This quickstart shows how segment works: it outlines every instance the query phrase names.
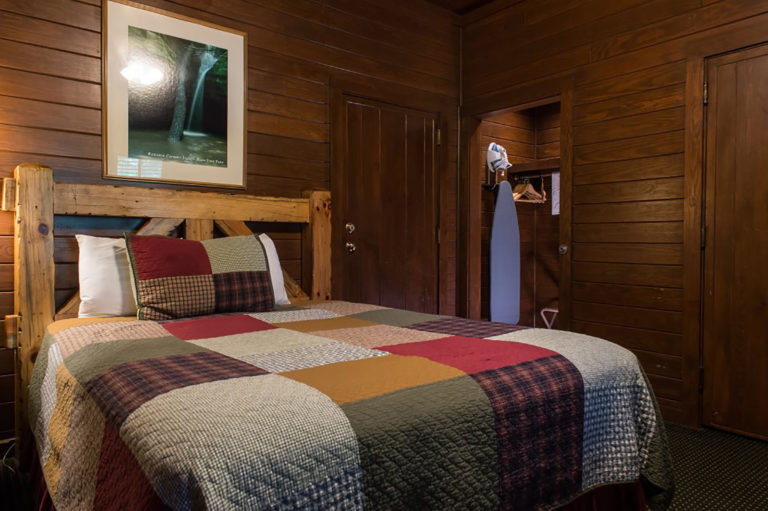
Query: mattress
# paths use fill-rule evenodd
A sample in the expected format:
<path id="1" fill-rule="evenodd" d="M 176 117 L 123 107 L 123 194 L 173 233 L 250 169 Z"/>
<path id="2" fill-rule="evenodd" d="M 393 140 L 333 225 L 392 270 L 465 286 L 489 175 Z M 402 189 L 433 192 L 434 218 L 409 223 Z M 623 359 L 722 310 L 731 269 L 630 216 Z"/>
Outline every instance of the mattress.
<path id="1" fill-rule="evenodd" d="M 30 383 L 30 421 L 51 499 L 58 509 L 299 509 L 552 509 L 602 485 L 642 480 L 648 503 L 654 510 L 667 507 L 673 487 L 666 437 L 654 395 L 635 356 L 622 347 L 597 338 L 563 331 L 535 329 L 337 301 L 260 313 L 215 315 L 168 321 L 139 321 L 134 318 L 60 320 L 49 326 Z"/>

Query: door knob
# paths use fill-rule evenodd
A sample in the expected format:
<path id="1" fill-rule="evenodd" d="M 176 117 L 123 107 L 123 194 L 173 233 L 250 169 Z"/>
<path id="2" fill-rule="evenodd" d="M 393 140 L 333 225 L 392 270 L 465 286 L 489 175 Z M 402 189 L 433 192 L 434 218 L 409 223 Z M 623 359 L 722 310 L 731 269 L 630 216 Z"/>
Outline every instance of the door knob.
<path id="1" fill-rule="evenodd" d="M 558 253 L 561 255 L 566 255 L 568 252 L 568 245 L 564 244 L 560 244 L 558 248 Z"/>
<path id="2" fill-rule="evenodd" d="M 348 253 L 351 254 L 355 253 L 357 248 L 355 244 L 351 242 L 346 242 L 346 246 L 345 244 Z"/>
<path id="3" fill-rule="evenodd" d="M 354 224 L 350 222 L 348 222 L 347 224 L 346 222 L 345 228 L 348 233 L 348 234 L 352 234 L 355 230 L 356 228 Z"/>

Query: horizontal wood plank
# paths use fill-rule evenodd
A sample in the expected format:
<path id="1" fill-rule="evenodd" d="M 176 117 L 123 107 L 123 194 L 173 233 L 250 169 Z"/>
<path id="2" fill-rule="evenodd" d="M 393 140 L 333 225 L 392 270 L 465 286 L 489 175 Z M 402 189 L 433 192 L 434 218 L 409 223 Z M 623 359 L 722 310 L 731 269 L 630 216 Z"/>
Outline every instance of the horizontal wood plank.
<path id="1" fill-rule="evenodd" d="M 684 104 L 684 87 L 681 83 L 661 88 L 649 90 L 593 103 L 577 106 L 574 110 L 574 124 L 579 125 L 584 125 L 601 121 L 626 117 L 636 117 L 641 114 L 680 107 Z M 626 130 L 633 123 L 628 119 L 623 122 L 614 123 L 614 125 L 622 125 Z M 680 125 L 678 129 L 683 129 Z"/>
<path id="2" fill-rule="evenodd" d="M 575 320 L 611 324 L 615 325 L 682 334 L 682 312 L 651 309 L 574 301 L 573 306 L 573 316 Z"/>
<path id="3" fill-rule="evenodd" d="M 57 183 L 54 192 L 54 213 L 61 215 L 101 215 L 106 216 L 175 218 L 180 217 L 198 219 L 236 219 L 250 221 L 294 222 L 301 223 L 309 223 L 309 210 L 307 200 L 209 192 L 179 191 L 155 189 L 150 196 L 145 189 L 123 186 Z"/>
<path id="4" fill-rule="evenodd" d="M 682 289 L 656 287 L 593 283 L 587 282 L 574 282 L 572 294 L 575 300 L 584 302 L 597 303 L 677 311 L 682 311 Z"/>
<path id="5" fill-rule="evenodd" d="M 583 185 L 576 185 L 573 190 L 573 204 L 620 202 L 672 199 L 683 199 L 683 191 L 684 179 L 680 178 L 674 178 L 647 180 L 626 182 Z"/>
<path id="6" fill-rule="evenodd" d="M 573 221 L 578 224 L 582 223 L 631 222 L 640 218 L 645 222 L 660 222 L 683 221 L 682 199 L 674 200 L 660 200 L 637 202 L 630 202 L 599 204 L 578 204 L 573 207 Z"/>
<path id="7" fill-rule="evenodd" d="M 574 165 L 581 165 L 594 163 L 618 161 L 680 153 L 684 150 L 684 134 L 682 130 L 672 132 L 598 143 L 574 147 Z"/>
<path id="8" fill-rule="evenodd" d="M 573 321 L 573 327 L 574 331 L 606 339 L 632 350 L 641 350 L 675 356 L 679 356 L 683 351 L 681 335 L 677 334 L 602 323 L 594 323 L 582 321 Z"/>
<path id="9" fill-rule="evenodd" d="M 574 241 L 586 243 L 644 243 L 648 244 L 661 243 L 683 243 L 683 227 L 682 222 L 674 221 L 672 222 L 643 222 L 621 223 L 601 223 L 577 224 L 573 226 L 573 233 Z"/>
<path id="10" fill-rule="evenodd" d="M 671 108 L 628 116 L 624 118 L 614 119 L 578 126 L 574 129 L 574 145 L 578 146 L 606 141 L 629 138 L 680 130 L 684 128 L 684 116 L 685 112 L 683 107 Z"/>
<path id="11" fill-rule="evenodd" d="M 629 263 L 670 265 L 683 265 L 683 251 L 682 244 L 673 244 L 615 243 L 575 243 L 573 249 L 573 261 L 596 262 Z"/>
<path id="12" fill-rule="evenodd" d="M 579 165 L 574 166 L 574 185 L 580 185 L 615 182 L 632 181 L 646 179 L 653 179 L 682 176 L 684 156 L 682 152 L 673 154 L 619 161 Z"/>
<path id="13" fill-rule="evenodd" d="M 573 266 L 573 281 L 580 282 L 635 285 L 657 287 L 682 288 L 682 266 L 645 265 L 637 264 L 603 263 L 575 262 Z"/>

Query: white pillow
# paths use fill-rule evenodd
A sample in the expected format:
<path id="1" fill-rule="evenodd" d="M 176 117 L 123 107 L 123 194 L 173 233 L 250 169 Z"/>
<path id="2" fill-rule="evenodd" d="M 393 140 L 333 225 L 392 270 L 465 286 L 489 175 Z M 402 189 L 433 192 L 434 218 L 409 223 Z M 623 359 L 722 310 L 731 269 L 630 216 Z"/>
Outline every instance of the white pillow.
<path id="1" fill-rule="evenodd" d="M 275 303 L 277 305 L 290 305 L 290 303 L 285 288 L 282 270 L 277 252 L 274 243 L 268 235 L 263 233 L 258 236 L 264 247 L 267 257 L 272 286 L 273 287 Z"/>
<path id="2" fill-rule="evenodd" d="M 131 271 L 124 239 L 103 238 L 84 235 L 76 235 L 79 247 L 79 268 L 80 304 L 78 317 L 100 317 L 133 316 L 137 314 L 136 302 L 132 289 Z"/>

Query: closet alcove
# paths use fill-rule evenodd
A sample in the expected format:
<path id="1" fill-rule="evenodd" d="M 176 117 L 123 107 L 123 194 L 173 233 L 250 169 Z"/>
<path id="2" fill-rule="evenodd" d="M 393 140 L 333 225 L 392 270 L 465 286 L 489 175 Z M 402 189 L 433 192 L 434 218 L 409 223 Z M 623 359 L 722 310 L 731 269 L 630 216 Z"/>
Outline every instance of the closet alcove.
<path id="1" fill-rule="evenodd" d="M 540 311 L 547 309 L 558 309 L 560 269 L 558 250 L 559 240 L 559 214 L 553 214 L 552 174 L 559 172 L 560 152 L 560 103 L 556 102 L 523 110 L 512 109 L 483 116 L 478 127 L 478 147 L 482 152 L 483 172 L 487 180 L 508 179 L 514 188 L 516 183 L 528 181 L 540 192 L 544 190 L 546 194 L 546 202 L 538 203 L 516 201 L 520 236 L 521 288 L 519 325 L 546 327 Z M 482 193 L 481 234 L 481 317 L 488 320 L 490 313 L 490 238 L 495 202 L 495 189 L 491 186 L 484 186 Z M 503 178 L 501 173 L 487 175 L 486 156 L 488 145 L 494 142 L 503 146 L 512 165 Z M 552 327 L 558 328 L 558 321 L 556 317 Z"/>

